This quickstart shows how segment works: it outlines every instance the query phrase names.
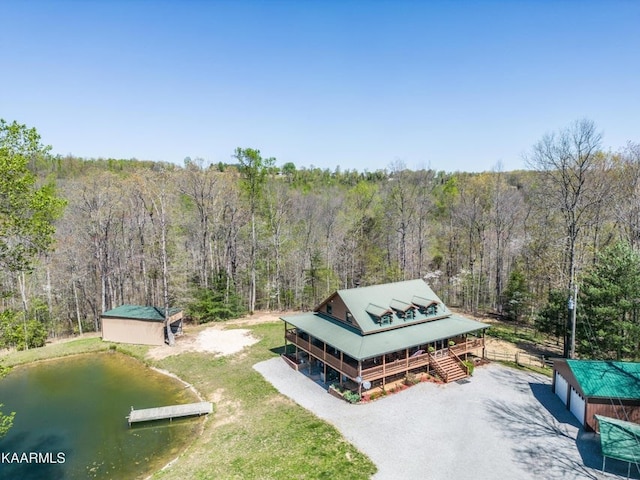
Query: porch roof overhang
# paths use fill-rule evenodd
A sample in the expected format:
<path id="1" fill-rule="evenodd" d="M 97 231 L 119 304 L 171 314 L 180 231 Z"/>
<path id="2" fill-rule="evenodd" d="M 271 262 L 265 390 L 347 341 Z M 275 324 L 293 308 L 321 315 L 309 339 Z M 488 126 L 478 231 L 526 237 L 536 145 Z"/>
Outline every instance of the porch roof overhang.
<path id="1" fill-rule="evenodd" d="M 368 335 L 362 335 L 357 331 L 328 317 L 318 313 L 311 312 L 296 315 L 281 317 L 282 320 L 341 351 L 358 361 L 437 341 L 489 328 L 486 324 L 455 315 L 424 323 L 409 325 Z"/>

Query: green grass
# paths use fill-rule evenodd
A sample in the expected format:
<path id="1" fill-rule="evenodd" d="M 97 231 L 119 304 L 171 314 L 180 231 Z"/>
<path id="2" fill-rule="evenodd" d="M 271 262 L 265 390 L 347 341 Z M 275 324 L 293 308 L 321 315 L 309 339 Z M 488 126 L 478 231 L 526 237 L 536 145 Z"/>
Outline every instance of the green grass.
<path id="1" fill-rule="evenodd" d="M 369 459 L 344 440 L 335 428 L 281 395 L 252 366 L 258 362 L 278 355 L 271 348 L 283 345 L 283 330 L 281 324 L 262 324 L 250 328 L 261 341 L 236 356 L 212 359 L 211 355 L 192 353 L 171 357 L 156 363 L 161 367 L 173 372 L 196 387 L 200 392 L 214 394 L 216 402 L 216 415 L 206 423 L 201 440 L 191 446 L 174 467 L 156 474 L 155 478 L 170 479 L 194 478 L 199 479 L 296 479 L 307 478 L 368 479 L 377 470 Z"/>
<path id="2" fill-rule="evenodd" d="M 153 362 L 145 359 L 145 363 L 168 370 L 194 386 L 206 399 L 215 402 L 215 413 L 205 420 L 202 432 L 172 466 L 153 475 L 157 479 L 307 479 L 368 479 L 375 473 L 376 467 L 369 459 L 344 439 L 336 429 L 282 395 L 257 372 L 252 368 L 255 363 L 278 355 L 272 349 L 283 346 L 283 329 L 280 323 L 272 323 L 248 327 L 260 341 L 236 355 L 218 358 L 205 353 L 184 353 Z M 108 350 L 112 344 L 103 342 L 97 337 L 50 345 L 23 352 L 14 352 L 0 357 L 0 363 L 9 366 L 63 356 Z M 143 360 L 148 350 L 145 346 L 117 345 L 117 350 Z"/>
<path id="3" fill-rule="evenodd" d="M 500 339 L 512 343 L 516 344 L 521 342 L 537 344 L 544 338 L 529 329 L 522 327 L 518 327 L 516 330 L 513 326 L 509 326 L 493 323 L 487 331 L 488 336 Z"/>
<path id="4" fill-rule="evenodd" d="M 553 376 L 553 369 L 549 368 L 545 368 L 533 366 L 521 365 L 515 362 L 507 361 L 497 361 L 501 364 L 521 371 L 533 372 L 536 373 L 541 374 L 550 378 L 554 377 Z"/>
<path id="5" fill-rule="evenodd" d="M 105 351 L 115 347 L 119 351 L 139 359 L 143 359 L 150 347 L 141 345 L 118 345 L 102 341 L 98 336 L 51 344 L 41 348 L 37 348 L 21 351 L 12 351 L 0 357 L 0 365 L 7 367 L 11 367 L 33 362 L 72 355 Z"/>

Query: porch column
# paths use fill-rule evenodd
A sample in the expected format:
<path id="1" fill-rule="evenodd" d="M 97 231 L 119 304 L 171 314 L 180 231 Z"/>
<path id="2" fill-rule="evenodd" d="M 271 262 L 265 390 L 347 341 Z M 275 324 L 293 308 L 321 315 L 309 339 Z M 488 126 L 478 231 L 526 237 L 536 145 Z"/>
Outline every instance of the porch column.
<path id="1" fill-rule="evenodd" d="M 486 358 L 486 341 L 485 337 L 486 329 L 483 329 L 482 332 L 483 347 L 482 348 L 482 357 L 483 359 Z"/>
<path id="2" fill-rule="evenodd" d="M 408 373 L 409 367 L 409 350 L 410 349 L 406 348 L 405 355 L 405 367 L 406 373 Z"/>
<path id="3" fill-rule="evenodd" d="M 383 390 L 386 384 L 386 354 L 384 354 L 382 355 L 383 363 L 383 377 L 382 382 Z"/>
<path id="4" fill-rule="evenodd" d="M 361 380 L 358 384 L 358 393 L 361 397 L 362 395 L 362 385 L 363 381 L 362 376 L 362 360 L 358 360 L 358 376 L 359 376 Z"/>
<path id="5" fill-rule="evenodd" d="M 284 353 L 285 357 L 287 353 L 287 345 L 288 347 L 287 340 L 287 323 L 285 320 L 284 325 Z"/>

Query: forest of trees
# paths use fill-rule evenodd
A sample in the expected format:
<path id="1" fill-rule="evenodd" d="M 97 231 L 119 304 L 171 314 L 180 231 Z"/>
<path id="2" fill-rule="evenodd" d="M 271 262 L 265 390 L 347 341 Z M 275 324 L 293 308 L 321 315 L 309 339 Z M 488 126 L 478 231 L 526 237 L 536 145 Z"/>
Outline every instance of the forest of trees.
<path id="1" fill-rule="evenodd" d="M 602 312 L 597 307 L 621 296 L 615 286 L 597 284 L 603 269 L 615 259 L 620 269 L 640 282 L 638 267 L 623 262 L 636 262 L 640 243 L 640 145 L 631 143 L 614 152 L 604 150 L 596 126 L 589 120 L 578 120 L 562 130 L 545 136 L 528 150 L 527 170 L 506 172 L 499 167 L 485 173 L 411 171 L 398 161 L 382 172 L 296 167 L 292 162 L 278 167 L 277 159 L 263 157 L 259 150 L 240 148 L 230 153 L 229 164 L 186 158 L 182 165 L 143 161 L 52 156 L 39 144 L 20 155 L 36 183 L 20 187 L 44 192 L 51 203 L 45 215 L 53 227 L 51 242 L 28 242 L 31 261 L 4 263 L 0 277 L 0 345 L 26 347 L 41 344 L 48 337 L 99 329 L 100 313 L 123 303 L 186 307 L 196 321 L 212 321 L 259 309 L 310 309 L 335 289 L 423 277 L 447 304 L 474 314 L 494 313 L 564 338 L 568 315 L 567 302 L 571 292 L 578 291 L 578 341 L 580 354 L 627 358 L 638 355 L 640 291 L 624 291 L 625 308 Z M 11 169 L 3 164 L 22 146 L 9 144 L 0 134 L 0 174 L 4 181 Z M 0 231 L 0 253 L 24 237 Z M 6 230 L 7 194 L 1 192 L 0 228 Z M 584 296 L 606 288 L 617 291 L 596 301 Z M 588 311 L 597 322 L 584 321 Z M 605 336 L 600 349 L 591 347 Z"/>

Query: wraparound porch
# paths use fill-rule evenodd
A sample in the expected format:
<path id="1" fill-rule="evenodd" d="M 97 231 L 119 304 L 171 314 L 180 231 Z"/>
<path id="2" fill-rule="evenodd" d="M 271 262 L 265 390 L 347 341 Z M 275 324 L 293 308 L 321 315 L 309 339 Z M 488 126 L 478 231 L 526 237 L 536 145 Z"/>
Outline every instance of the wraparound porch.
<path id="1" fill-rule="evenodd" d="M 484 354 L 484 336 L 462 335 L 448 339 L 444 339 L 361 360 L 357 360 L 334 347 L 296 328 L 289 328 L 285 326 L 285 352 L 291 365 L 314 367 L 318 366 L 324 370 L 322 376 L 327 382 L 333 370 L 337 375 L 337 382 L 343 385 L 350 380 L 357 385 L 367 382 L 374 384 L 381 383 L 383 388 L 387 379 L 414 372 L 434 370 L 445 381 L 450 381 L 445 366 L 446 362 L 440 362 L 439 359 L 445 360 L 452 359 L 459 364 L 469 353 Z"/>

